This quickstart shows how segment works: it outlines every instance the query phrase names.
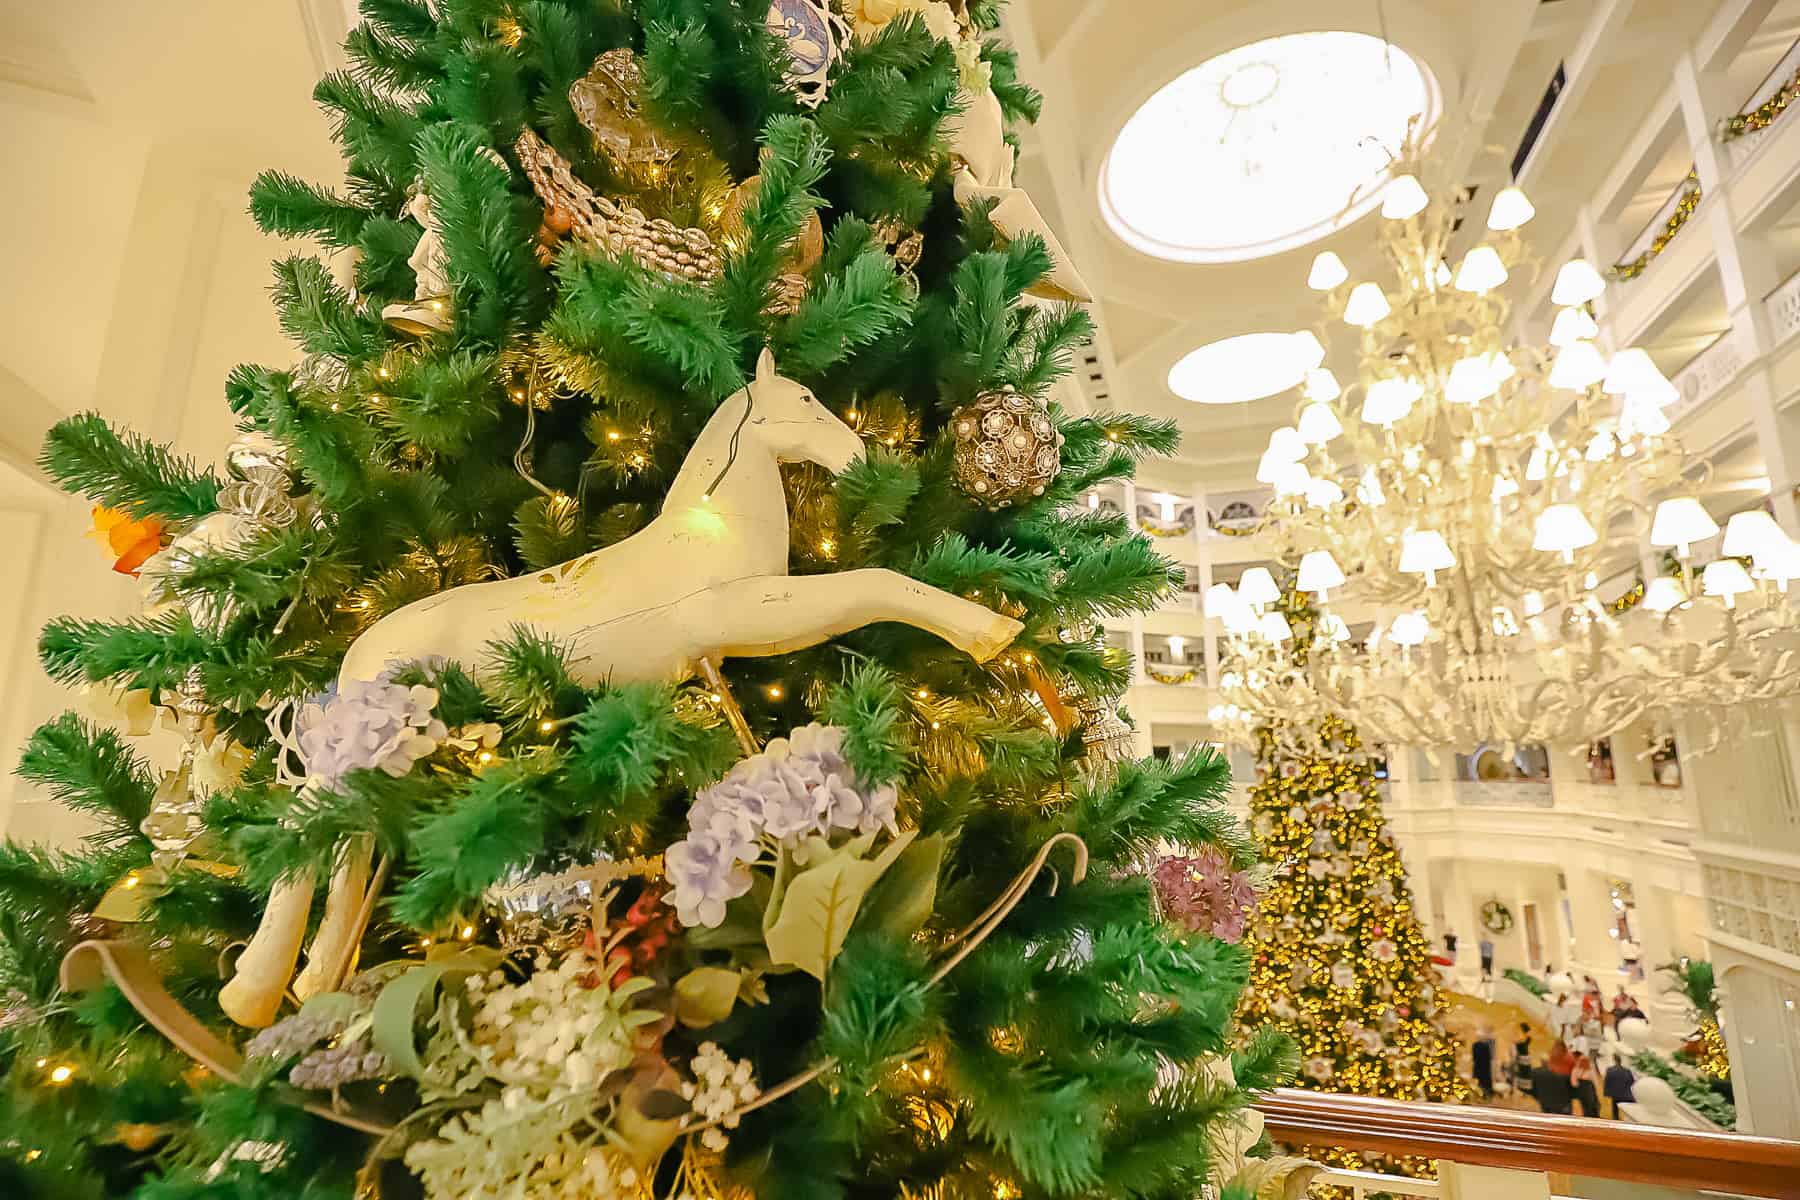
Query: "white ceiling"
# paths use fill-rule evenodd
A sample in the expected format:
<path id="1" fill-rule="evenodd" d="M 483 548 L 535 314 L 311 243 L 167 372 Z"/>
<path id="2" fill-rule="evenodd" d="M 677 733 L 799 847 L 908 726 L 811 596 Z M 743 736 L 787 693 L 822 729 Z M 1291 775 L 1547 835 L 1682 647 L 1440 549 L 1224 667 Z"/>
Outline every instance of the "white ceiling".
<path id="1" fill-rule="evenodd" d="M 1442 91 L 1446 115 L 1431 164 L 1438 180 L 1480 185 L 1487 196 L 1504 184 L 1508 163 L 1560 60 L 1591 55 L 1585 86 L 1572 87 L 1523 180 L 1539 214 L 1527 231 L 1540 254 L 1552 255 L 1572 232 L 1578 207 L 1592 194 L 1654 101 L 1668 88 L 1673 62 L 1719 8 L 1707 0 L 1215 0 L 1014 0 L 1008 21 L 1028 78 L 1047 93 L 1043 119 L 1028 140 L 1019 179 L 1037 197 L 1096 292 L 1103 333 L 1089 390 L 1106 405 L 1176 418 L 1186 433 L 1179 457 L 1145 472 L 1155 484 L 1188 493 L 1197 483 L 1216 493 L 1249 486 L 1272 427 L 1292 422 L 1293 394 L 1232 406 L 1201 405 L 1176 397 L 1167 387 L 1168 368 L 1198 345 L 1238 334 L 1309 327 L 1321 316 L 1304 280 L 1313 254 L 1334 248 L 1352 267 L 1373 261 L 1372 215 L 1310 245 L 1246 263 L 1192 264 L 1157 260 L 1125 244 L 1100 218 L 1097 175 L 1117 131 L 1142 101 L 1183 71 L 1216 54 L 1262 38 L 1320 28 L 1382 34 L 1429 67 Z M 1800 26 L 1800 2 L 1782 0 L 1729 85 L 1747 91 Z M 1649 173 L 1618 223 L 1647 217 L 1688 170 L 1678 124 L 1665 162 Z M 1354 364 L 1353 345 L 1334 344 L 1330 361 L 1342 374 Z"/>

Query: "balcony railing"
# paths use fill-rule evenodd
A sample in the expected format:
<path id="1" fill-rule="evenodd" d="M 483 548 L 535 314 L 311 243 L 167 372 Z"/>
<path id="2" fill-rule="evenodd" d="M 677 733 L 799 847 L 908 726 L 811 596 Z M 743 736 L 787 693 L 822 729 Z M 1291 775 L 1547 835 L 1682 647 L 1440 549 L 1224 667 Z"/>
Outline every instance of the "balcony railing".
<path id="1" fill-rule="evenodd" d="M 1756 136 L 1764 131 L 1800 98 L 1800 39 L 1797 39 L 1758 85 L 1737 112 L 1720 123 L 1719 134 L 1734 162 L 1748 156 L 1760 139 Z"/>
<path id="2" fill-rule="evenodd" d="M 1621 281 L 1628 281 L 1642 274 L 1651 262 L 1661 254 L 1686 225 L 1702 199 L 1703 193 L 1697 171 L 1691 170 L 1665 201 L 1612 268 L 1612 274 Z"/>
<path id="3" fill-rule="evenodd" d="M 1516 1192 L 1484 1191 L 1483 1195 L 1551 1196 L 1550 1177 L 1583 1177 L 1651 1184 L 1659 1187 L 1791 1200 L 1800 1196 L 1800 1143 L 1730 1134 L 1670 1130 L 1603 1121 L 1481 1108 L 1393 1101 L 1279 1088 L 1258 1103 L 1271 1138 L 1285 1145 L 1317 1149 L 1334 1148 L 1437 1160 L 1442 1178 L 1454 1179 L 1470 1168 L 1512 1172 L 1521 1186 Z M 1358 1195 L 1458 1196 L 1464 1189 L 1368 1173 L 1332 1171 L 1315 1181 L 1343 1185 Z"/>

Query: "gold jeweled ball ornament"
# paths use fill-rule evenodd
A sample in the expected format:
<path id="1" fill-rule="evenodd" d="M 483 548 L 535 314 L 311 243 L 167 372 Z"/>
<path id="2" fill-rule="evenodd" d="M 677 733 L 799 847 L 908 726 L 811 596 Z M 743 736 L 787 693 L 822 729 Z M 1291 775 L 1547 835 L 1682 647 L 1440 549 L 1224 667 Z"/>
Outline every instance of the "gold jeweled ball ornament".
<path id="1" fill-rule="evenodd" d="M 1022 395 L 1010 387 L 984 394 L 952 415 L 951 428 L 955 440 L 954 461 L 957 483 L 966 494 L 995 510 L 1042 495 L 1060 471 L 1060 450 L 1065 439 L 1056 428 L 1045 401 Z"/>

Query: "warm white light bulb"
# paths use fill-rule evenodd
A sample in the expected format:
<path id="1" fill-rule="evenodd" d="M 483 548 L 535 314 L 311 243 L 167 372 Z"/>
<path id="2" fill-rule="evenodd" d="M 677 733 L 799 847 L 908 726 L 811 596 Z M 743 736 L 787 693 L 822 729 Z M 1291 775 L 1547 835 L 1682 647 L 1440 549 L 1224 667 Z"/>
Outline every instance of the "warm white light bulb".
<path id="1" fill-rule="evenodd" d="M 1365 328 L 1379 322 L 1391 313 L 1391 307 L 1382 289 L 1374 282 L 1365 282 L 1356 285 L 1352 290 L 1346 303 L 1343 318 L 1349 324 Z"/>
<path id="2" fill-rule="evenodd" d="M 1321 291 L 1328 291 L 1346 282 L 1349 276 L 1347 267 L 1335 252 L 1328 250 L 1319 253 L 1313 261 L 1307 281 L 1308 288 Z"/>
<path id="3" fill-rule="evenodd" d="M 1395 176 L 1384 191 L 1381 211 L 1384 218 L 1401 220 L 1409 218 L 1424 210 L 1429 205 L 1429 196 L 1416 177 L 1409 172 Z"/>
<path id="4" fill-rule="evenodd" d="M 1472 248 L 1466 255 L 1455 276 L 1454 285 L 1460 291 L 1478 293 L 1487 292 L 1504 284 L 1508 277 L 1508 273 L 1497 251 L 1492 247 L 1484 244 Z"/>
<path id="5" fill-rule="evenodd" d="M 1559 272 L 1553 288 L 1551 299 L 1553 304 L 1564 306 L 1584 304 L 1596 298 L 1605 291 L 1605 281 L 1593 265 L 1585 259 L 1577 258 L 1566 263 Z"/>
<path id="6" fill-rule="evenodd" d="M 1510 185 L 1496 194 L 1490 210 L 1487 226 L 1490 230 L 1503 231 L 1515 229 L 1530 221 L 1535 214 L 1535 210 L 1523 191 L 1516 186 Z"/>

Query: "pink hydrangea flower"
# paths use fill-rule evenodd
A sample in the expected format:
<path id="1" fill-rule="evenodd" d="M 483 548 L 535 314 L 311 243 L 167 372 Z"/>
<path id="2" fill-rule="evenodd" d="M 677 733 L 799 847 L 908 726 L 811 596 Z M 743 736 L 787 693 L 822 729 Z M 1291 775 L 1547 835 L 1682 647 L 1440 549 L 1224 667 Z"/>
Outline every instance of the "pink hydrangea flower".
<path id="1" fill-rule="evenodd" d="M 1234 870 L 1223 854 L 1209 846 L 1194 856 L 1172 856 L 1161 861 L 1154 870 L 1153 884 L 1165 917 L 1196 932 L 1204 932 L 1233 944 L 1242 939 L 1256 895 L 1245 872 Z"/>

